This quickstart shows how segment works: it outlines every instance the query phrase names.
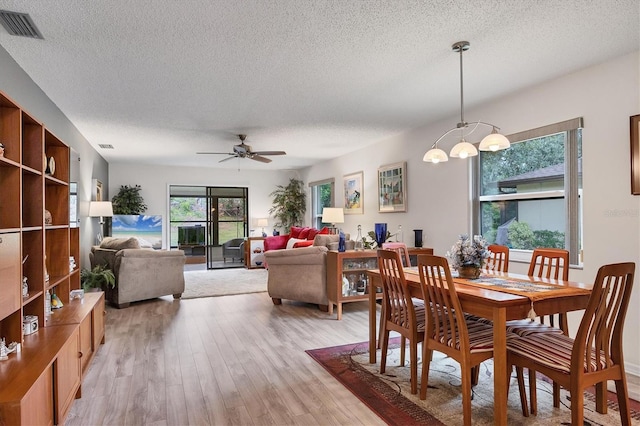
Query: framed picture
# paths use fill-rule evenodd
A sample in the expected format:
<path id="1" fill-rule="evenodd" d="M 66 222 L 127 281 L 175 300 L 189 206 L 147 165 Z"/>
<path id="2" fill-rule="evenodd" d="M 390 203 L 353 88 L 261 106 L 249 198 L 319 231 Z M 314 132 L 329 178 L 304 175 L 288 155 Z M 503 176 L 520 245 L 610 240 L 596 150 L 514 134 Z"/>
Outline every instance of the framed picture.
<path id="1" fill-rule="evenodd" d="M 631 154 L 631 193 L 634 195 L 640 195 L 640 115 L 630 116 L 630 132 Z"/>
<path id="2" fill-rule="evenodd" d="M 112 218 L 112 236 L 124 238 L 137 237 L 141 247 L 145 248 L 162 249 L 162 215 L 114 215 Z"/>
<path id="3" fill-rule="evenodd" d="M 401 162 L 383 166 L 378 169 L 378 196 L 379 212 L 407 212 L 406 185 L 406 162 Z"/>
<path id="4" fill-rule="evenodd" d="M 362 171 L 343 176 L 344 188 L 344 214 L 363 214 L 363 172 Z"/>

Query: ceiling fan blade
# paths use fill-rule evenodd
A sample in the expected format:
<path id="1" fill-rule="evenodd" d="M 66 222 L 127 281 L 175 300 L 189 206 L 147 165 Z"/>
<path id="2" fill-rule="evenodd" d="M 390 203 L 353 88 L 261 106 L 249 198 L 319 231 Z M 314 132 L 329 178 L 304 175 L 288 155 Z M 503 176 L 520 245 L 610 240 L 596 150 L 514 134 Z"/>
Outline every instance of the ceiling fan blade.
<path id="1" fill-rule="evenodd" d="M 231 154 L 230 155 L 230 156 L 219 161 L 219 163 L 230 160 L 230 159 L 237 158 L 238 156 Z"/>
<path id="2" fill-rule="evenodd" d="M 224 155 L 235 155 L 234 153 L 222 152 L 196 152 L 196 154 L 207 154 Z"/>
<path id="3" fill-rule="evenodd" d="M 273 161 L 272 160 L 268 158 L 260 156 L 255 153 L 251 153 L 253 154 L 248 158 L 252 158 L 250 159 L 258 161 L 265 163 L 269 163 Z"/>
<path id="4" fill-rule="evenodd" d="M 284 151 L 252 151 L 253 154 L 260 155 L 286 155 L 286 152 Z"/>

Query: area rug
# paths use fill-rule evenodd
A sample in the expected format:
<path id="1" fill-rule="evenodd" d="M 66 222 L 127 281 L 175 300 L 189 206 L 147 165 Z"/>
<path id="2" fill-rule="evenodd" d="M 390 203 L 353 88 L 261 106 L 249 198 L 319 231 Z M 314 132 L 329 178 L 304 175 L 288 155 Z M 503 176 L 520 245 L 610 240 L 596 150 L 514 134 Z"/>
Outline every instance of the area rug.
<path id="1" fill-rule="evenodd" d="M 379 372 L 380 349 L 377 355 L 378 364 L 369 364 L 368 342 L 306 351 L 331 374 L 390 425 L 459 425 L 463 422 L 459 363 L 435 351 L 430 369 L 427 399 L 422 402 L 417 395 L 411 395 L 409 381 L 410 373 L 407 361 L 404 367 L 399 367 L 399 350 L 398 339 L 394 339 L 388 352 L 386 373 L 382 376 Z M 527 418 L 522 416 L 515 374 L 511 382 L 508 404 L 508 425 L 571 425 L 569 392 L 562 390 L 560 408 L 553 408 L 551 383 L 538 379 L 538 414 Z M 473 389 L 472 410 L 472 424 L 477 425 L 493 425 L 493 366 L 490 360 L 482 363 L 479 384 Z M 600 414 L 595 411 L 595 396 L 585 391 L 585 425 L 620 425 L 620 419 L 616 403 L 610 401 L 607 415 Z M 640 426 L 640 403 L 631 400 L 632 424 Z M 420 375 L 421 363 L 417 369 Z"/>
<path id="2" fill-rule="evenodd" d="M 222 269 L 202 271 L 188 271 L 184 272 L 185 282 L 185 290 L 181 298 L 185 299 L 202 298 L 261 292 L 267 292 L 267 270 L 263 269 L 246 269 L 234 268 L 232 269 Z"/>

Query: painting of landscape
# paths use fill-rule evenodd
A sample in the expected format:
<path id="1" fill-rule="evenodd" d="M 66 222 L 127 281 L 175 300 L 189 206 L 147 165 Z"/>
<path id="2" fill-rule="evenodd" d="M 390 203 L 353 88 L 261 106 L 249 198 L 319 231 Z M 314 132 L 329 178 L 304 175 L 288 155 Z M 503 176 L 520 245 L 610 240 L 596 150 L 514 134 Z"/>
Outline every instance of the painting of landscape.
<path id="1" fill-rule="evenodd" d="M 151 247 L 155 249 L 162 249 L 162 215 L 114 215 L 112 219 L 112 237 L 124 238 L 135 237 L 139 240 L 141 247 Z"/>

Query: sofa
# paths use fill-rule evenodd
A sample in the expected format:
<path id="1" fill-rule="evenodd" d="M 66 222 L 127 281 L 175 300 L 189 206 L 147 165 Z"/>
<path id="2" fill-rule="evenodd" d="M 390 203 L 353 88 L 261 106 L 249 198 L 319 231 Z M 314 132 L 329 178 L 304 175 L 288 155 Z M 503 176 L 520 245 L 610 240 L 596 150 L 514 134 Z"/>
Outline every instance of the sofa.
<path id="1" fill-rule="evenodd" d="M 284 299 L 308 303 L 317 304 L 322 311 L 328 311 L 328 301 L 326 279 L 326 256 L 330 248 L 337 248 L 339 236 L 335 235 L 317 234 L 314 239 L 311 246 L 297 248 L 274 250 L 264 252 L 265 260 L 268 266 L 268 293 L 275 305 L 280 305 Z M 347 249 L 354 249 L 355 242 L 348 239 L 348 234 L 346 244 Z"/>
<path id="2" fill-rule="evenodd" d="M 106 300 L 118 308 L 126 308 L 133 302 L 169 295 L 173 295 L 174 299 L 180 299 L 185 287 L 184 275 L 185 253 L 181 250 L 156 250 L 149 248 L 142 248 L 137 238 L 116 238 L 106 237 L 99 246 L 92 246 L 90 254 L 91 269 L 98 265 L 104 265 L 113 271 L 116 281 L 114 288 L 104 288 Z"/>
<path id="3" fill-rule="evenodd" d="M 324 235 L 329 234 L 329 229 L 325 227 L 319 230 L 315 228 L 307 227 L 300 227 L 292 226 L 288 234 L 272 236 L 266 237 L 263 243 L 264 251 L 279 250 L 289 248 L 298 248 L 312 246 L 314 242 L 315 236 L 319 234 Z"/>

